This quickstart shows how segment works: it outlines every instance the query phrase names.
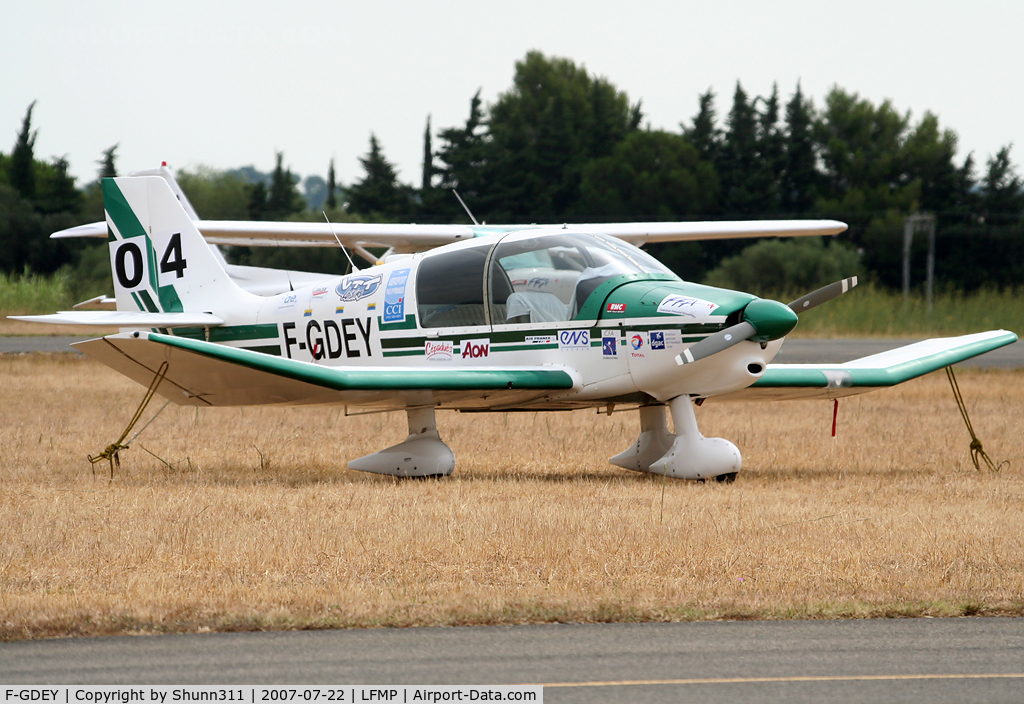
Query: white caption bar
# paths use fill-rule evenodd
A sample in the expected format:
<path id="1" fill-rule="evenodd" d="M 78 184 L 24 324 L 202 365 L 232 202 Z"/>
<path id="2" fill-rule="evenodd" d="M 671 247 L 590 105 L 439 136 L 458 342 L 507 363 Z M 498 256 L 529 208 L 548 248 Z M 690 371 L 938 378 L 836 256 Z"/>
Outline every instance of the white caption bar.
<path id="1" fill-rule="evenodd" d="M 30 704 L 42 702 L 60 704 L 130 704 L 135 703 L 166 704 L 204 702 L 236 702 L 240 704 L 273 704 L 281 702 L 339 702 L 345 704 L 372 702 L 396 703 L 487 702 L 543 702 L 543 687 L 539 685 L 463 685 L 453 686 L 431 685 L 400 685 L 378 686 L 363 685 L 325 686 L 218 686 L 29 686 L 5 685 L 0 690 L 2 704 Z"/>

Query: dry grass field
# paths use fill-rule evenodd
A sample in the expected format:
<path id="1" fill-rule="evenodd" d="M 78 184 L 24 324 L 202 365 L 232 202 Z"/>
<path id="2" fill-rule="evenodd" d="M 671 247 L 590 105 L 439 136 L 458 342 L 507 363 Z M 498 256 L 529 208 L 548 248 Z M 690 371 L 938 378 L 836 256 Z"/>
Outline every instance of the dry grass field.
<path id="1" fill-rule="evenodd" d="M 744 453 L 744 470 L 733 485 L 688 483 L 626 472 L 605 461 L 636 438 L 637 413 L 438 415 L 440 430 L 457 455 L 457 471 L 447 480 L 400 480 L 348 471 L 344 461 L 398 442 L 405 435 L 404 414 L 347 417 L 335 407 L 199 410 L 169 406 L 127 452 L 112 482 L 105 463 L 93 470 L 85 458 L 118 437 L 145 390 L 104 367 L 71 355 L 6 355 L 0 363 L 0 639 L 117 633 L 541 622 L 1024 614 L 1024 372 L 960 372 L 959 379 L 976 429 L 992 458 L 1011 462 L 998 473 L 975 471 L 968 455 L 968 436 L 943 373 L 840 403 L 838 437 L 831 438 L 831 403 L 707 404 L 697 412 L 703 434 L 731 438 Z"/>

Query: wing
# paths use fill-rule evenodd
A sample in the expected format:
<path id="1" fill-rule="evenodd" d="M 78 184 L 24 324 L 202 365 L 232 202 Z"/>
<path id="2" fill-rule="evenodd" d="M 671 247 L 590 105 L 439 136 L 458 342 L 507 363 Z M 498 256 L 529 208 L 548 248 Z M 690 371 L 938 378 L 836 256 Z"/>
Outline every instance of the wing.
<path id="1" fill-rule="evenodd" d="M 482 235 L 528 229 L 550 231 L 567 229 L 616 237 L 638 246 L 646 243 L 765 237 L 784 237 L 834 235 L 848 228 L 844 223 L 831 220 L 600 223 L 535 225 L 453 225 L 350 223 L 324 223 L 198 220 L 194 223 L 209 243 L 218 245 L 336 247 L 338 239 L 350 248 L 365 247 L 386 247 L 398 252 L 415 252 Z M 94 223 L 52 233 L 51 238 L 82 237 L 107 237 L 106 223 Z"/>
<path id="2" fill-rule="evenodd" d="M 170 364 L 157 392 L 180 405 L 222 406 L 329 403 L 373 406 L 383 408 L 403 408 L 459 402 L 461 407 L 480 407 L 519 402 L 574 388 L 579 384 L 575 375 L 561 367 L 442 369 L 434 367 L 329 367 L 191 339 L 153 333 L 140 332 L 115 335 L 74 344 L 76 348 L 146 387 L 150 384 L 164 360 Z"/>
<path id="3" fill-rule="evenodd" d="M 179 327 L 212 327 L 222 325 L 223 319 L 210 313 L 185 312 L 151 313 L 136 311 L 90 310 L 76 310 L 72 311 L 62 311 L 54 314 L 22 316 L 8 316 L 8 318 L 22 321 L 52 324 L 98 326 L 108 327 L 174 328 Z"/>
<path id="4" fill-rule="evenodd" d="M 776 400 L 825 398 L 830 399 L 859 394 L 899 384 L 950 365 L 963 361 L 1017 341 L 1017 335 L 1004 329 L 956 337 L 931 339 L 841 364 L 770 364 L 762 377 L 751 386 L 743 390 L 710 398 L 714 400 Z"/>

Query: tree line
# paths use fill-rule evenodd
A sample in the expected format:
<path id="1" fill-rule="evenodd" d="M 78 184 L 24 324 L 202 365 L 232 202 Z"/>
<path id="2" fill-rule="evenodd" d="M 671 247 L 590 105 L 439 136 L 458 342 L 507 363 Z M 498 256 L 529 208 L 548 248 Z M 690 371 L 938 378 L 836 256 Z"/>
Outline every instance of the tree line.
<path id="1" fill-rule="evenodd" d="M 727 272 L 761 271 L 759 286 L 807 286 L 791 264 L 800 260 L 809 272 L 855 267 L 883 287 L 901 286 L 903 219 L 914 212 L 935 215 L 937 243 L 936 273 L 940 284 L 964 290 L 1018 285 L 1024 275 L 1024 186 L 1006 145 L 979 167 L 972 153 L 957 162 L 957 135 L 929 111 L 916 120 L 887 101 L 878 104 L 835 86 L 817 107 L 798 85 L 785 99 L 776 86 L 768 96 L 750 96 L 737 81 L 729 109 L 719 116 L 718 97 L 711 89 L 699 97 L 696 113 L 675 131 L 645 127 L 641 103 L 571 60 L 530 52 L 517 64 L 512 85 L 487 106 L 476 92 L 464 123 L 434 131 L 427 117 L 420 183 L 401 183 L 379 140 L 371 133 L 360 178 L 349 184 L 337 184 L 332 161 L 326 177 L 307 177 L 304 196 L 280 153 L 271 175 L 252 170 L 179 172 L 179 182 L 204 219 L 321 219 L 321 209 L 334 221 L 470 222 L 451 190 L 456 190 L 478 219 L 493 223 L 525 223 L 826 217 L 847 221 L 850 230 L 829 242 L 776 243 L 741 252 L 750 242 L 679 243 L 653 247 L 654 253 L 686 279 L 745 285 Z M 0 154 L 0 270 L 49 272 L 82 256 L 73 244 L 52 244 L 46 232 L 103 216 L 96 182 L 76 189 L 65 159 L 36 160 L 30 106 L 10 156 Z M 231 255 L 239 262 L 310 268 L 345 267 L 340 255 L 238 250 Z M 924 243 L 919 237 L 914 250 L 914 280 L 924 279 Z M 116 145 L 100 161 L 101 176 L 115 173 Z"/>

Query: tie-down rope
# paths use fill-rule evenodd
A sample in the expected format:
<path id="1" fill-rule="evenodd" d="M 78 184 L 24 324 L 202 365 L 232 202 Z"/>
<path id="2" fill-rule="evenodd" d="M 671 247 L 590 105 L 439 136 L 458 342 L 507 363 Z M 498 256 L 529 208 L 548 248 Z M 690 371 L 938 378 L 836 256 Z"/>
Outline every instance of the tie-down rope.
<path id="1" fill-rule="evenodd" d="M 115 462 L 120 467 L 119 452 L 128 448 L 131 443 L 156 417 L 166 407 L 167 403 L 145 424 L 133 438 L 126 443 L 123 442 L 135 425 L 141 418 L 145 410 L 168 371 L 168 362 L 164 361 L 158 370 L 143 399 L 131 420 L 119 438 L 108 446 L 96 456 L 88 455 L 88 460 L 93 466 L 93 474 L 95 474 L 95 464 L 105 459 L 110 462 L 110 477 L 113 478 Z"/>
<path id="2" fill-rule="evenodd" d="M 972 440 L 970 444 L 970 450 L 971 458 L 976 470 L 981 471 L 980 460 L 984 461 L 989 471 L 998 472 L 1004 466 L 1009 466 L 1009 460 L 1005 460 L 997 465 L 992 461 L 984 450 L 981 442 L 978 438 L 973 429 L 964 400 L 958 386 L 952 366 L 946 366 L 946 372 L 956 401 Z"/>

